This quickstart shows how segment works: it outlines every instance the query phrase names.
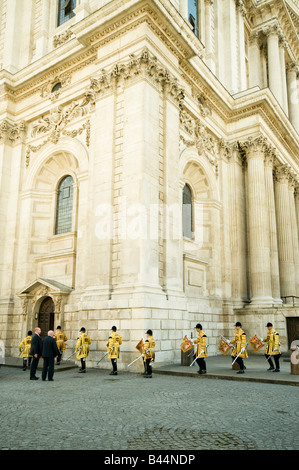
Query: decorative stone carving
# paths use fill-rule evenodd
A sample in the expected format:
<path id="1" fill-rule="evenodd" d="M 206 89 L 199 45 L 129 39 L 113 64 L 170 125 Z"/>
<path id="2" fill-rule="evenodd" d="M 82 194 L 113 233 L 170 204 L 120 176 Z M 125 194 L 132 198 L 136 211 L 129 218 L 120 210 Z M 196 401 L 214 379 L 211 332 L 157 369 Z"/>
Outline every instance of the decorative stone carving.
<path id="1" fill-rule="evenodd" d="M 48 98 L 52 100 L 50 101 L 54 101 L 57 100 L 60 95 L 62 88 L 71 83 L 71 75 L 68 73 L 64 73 L 66 74 L 56 75 L 45 84 L 43 86 L 40 91 L 40 96 L 43 98 Z M 56 84 L 60 83 L 62 87 L 54 91 L 52 91 Z"/>
<path id="2" fill-rule="evenodd" d="M 141 75 L 146 76 L 151 79 L 154 84 L 159 87 L 160 91 L 166 91 L 169 97 L 181 104 L 184 98 L 184 90 L 179 86 L 177 78 L 172 75 L 158 60 L 155 56 L 151 55 L 148 49 L 145 47 L 137 58 L 134 54 L 131 54 L 127 62 L 115 64 L 110 71 L 102 70 L 100 77 L 95 77 L 90 79 L 91 85 L 85 94 L 85 98 L 82 104 L 84 106 L 94 104 L 98 95 L 106 90 L 110 89 L 122 80 L 124 84 L 128 80 Z"/>
<path id="3" fill-rule="evenodd" d="M 40 144 L 36 146 L 29 144 L 26 150 L 26 167 L 28 167 L 30 160 L 30 152 L 36 152 L 48 142 L 57 143 L 62 135 L 67 135 L 73 137 L 81 134 L 85 129 L 86 133 L 86 145 L 89 146 L 90 138 L 90 121 L 88 120 L 78 129 L 70 131 L 66 131 L 66 127 L 76 119 L 84 116 L 88 113 L 88 108 L 81 104 L 75 101 L 73 101 L 70 106 L 64 107 L 61 105 L 52 109 L 48 116 L 42 116 L 37 123 L 33 126 L 31 134 L 32 137 L 37 137 L 40 135 L 48 133 L 48 137 Z"/>
<path id="4" fill-rule="evenodd" d="M 72 30 L 69 28 L 67 29 L 61 33 L 54 36 L 53 40 L 53 44 L 54 48 L 58 47 L 58 46 L 62 45 L 70 39 L 73 34 Z"/>
<path id="5" fill-rule="evenodd" d="M 180 115 L 180 120 L 183 130 L 191 137 L 187 139 L 181 134 L 181 139 L 187 147 L 195 146 L 197 149 L 199 154 L 204 154 L 209 160 L 213 165 L 218 155 L 219 144 L 216 139 L 209 132 L 206 127 L 199 119 L 195 119 L 190 116 L 185 110 L 181 110 Z"/>
<path id="6" fill-rule="evenodd" d="M 16 143 L 16 142 L 20 140 L 22 141 L 25 135 L 26 130 L 26 126 L 24 121 L 20 121 L 19 123 L 12 123 L 7 120 L 3 120 L 0 124 L 0 143 L 4 143 L 12 145 Z"/>

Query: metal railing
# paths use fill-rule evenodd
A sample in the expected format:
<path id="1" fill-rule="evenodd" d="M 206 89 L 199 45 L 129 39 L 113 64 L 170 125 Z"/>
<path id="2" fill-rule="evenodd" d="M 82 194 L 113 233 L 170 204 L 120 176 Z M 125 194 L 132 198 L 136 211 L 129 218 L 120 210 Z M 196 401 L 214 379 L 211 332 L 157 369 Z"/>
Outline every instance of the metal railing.
<path id="1" fill-rule="evenodd" d="M 283 302 L 283 304 L 292 304 L 294 308 L 295 304 L 298 305 L 299 305 L 299 297 L 297 296 L 285 296 L 281 297 L 281 298 Z M 288 302 L 287 298 L 288 299 L 292 299 L 291 302 Z M 294 299 L 298 299 L 297 301 Z"/>

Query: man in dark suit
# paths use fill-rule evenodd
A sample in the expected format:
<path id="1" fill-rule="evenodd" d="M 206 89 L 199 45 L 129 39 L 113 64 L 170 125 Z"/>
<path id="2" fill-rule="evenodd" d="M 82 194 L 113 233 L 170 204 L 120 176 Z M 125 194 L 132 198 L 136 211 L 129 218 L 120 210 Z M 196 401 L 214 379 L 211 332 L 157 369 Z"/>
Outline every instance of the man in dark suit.
<path id="1" fill-rule="evenodd" d="M 54 331 L 48 331 L 48 336 L 43 339 L 42 344 L 42 351 L 43 363 L 42 380 L 45 381 L 47 376 L 49 381 L 53 381 L 54 369 L 54 359 L 59 356 L 59 352 L 56 341 L 54 337 Z"/>
<path id="2" fill-rule="evenodd" d="M 31 342 L 30 355 L 32 356 L 32 360 L 30 370 L 30 380 L 38 380 L 39 378 L 40 377 L 36 377 L 36 372 L 40 357 L 41 357 L 42 349 L 42 340 L 40 336 L 41 332 L 41 328 L 37 327 L 36 326 L 34 336 L 33 334 Z"/>

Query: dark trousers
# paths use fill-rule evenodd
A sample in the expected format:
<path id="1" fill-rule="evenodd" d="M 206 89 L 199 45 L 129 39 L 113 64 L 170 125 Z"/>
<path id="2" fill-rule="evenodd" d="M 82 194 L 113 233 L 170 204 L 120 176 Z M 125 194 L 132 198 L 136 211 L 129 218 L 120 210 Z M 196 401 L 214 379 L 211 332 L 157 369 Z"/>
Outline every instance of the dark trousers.
<path id="1" fill-rule="evenodd" d="M 39 355 L 37 358 L 33 356 L 30 369 L 30 378 L 34 378 L 36 376 L 36 372 L 38 365 L 40 357 Z"/>
<path id="2" fill-rule="evenodd" d="M 111 359 L 112 366 L 113 368 L 113 372 L 117 372 L 117 359 L 113 358 L 115 359 Z"/>
<path id="3" fill-rule="evenodd" d="M 152 375 L 151 359 L 146 359 L 145 364 L 145 371 L 147 375 Z"/>
<path id="4" fill-rule="evenodd" d="M 53 379 L 54 371 L 54 357 L 47 357 L 43 358 L 43 361 L 42 380 L 46 380 L 47 374 L 48 376 L 48 380 L 52 380 Z"/>
<path id="5" fill-rule="evenodd" d="M 196 362 L 197 362 L 198 365 L 200 370 L 202 370 L 206 371 L 206 363 L 204 358 L 197 358 Z"/>
<path id="6" fill-rule="evenodd" d="M 31 363 L 32 357 L 27 357 L 29 358 L 23 358 L 23 370 L 26 370 L 27 366 L 27 360 L 28 362 L 28 367 L 32 366 L 31 365 Z"/>
<path id="7" fill-rule="evenodd" d="M 87 358 L 81 358 L 81 370 L 86 370 L 86 360 L 85 359 Z"/>
<path id="8" fill-rule="evenodd" d="M 57 357 L 57 364 L 61 364 L 60 363 L 62 357 L 62 353 L 60 350 Z"/>
<path id="9" fill-rule="evenodd" d="M 279 360 L 281 356 L 281 354 L 279 354 L 271 356 L 266 354 L 265 356 L 268 360 L 270 367 L 274 369 L 274 365 L 272 359 L 273 358 L 274 358 L 275 366 L 275 368 L 279 370 L 280 369 Z"/>
<path id="10" fill-rule="evenodd" d="M 236 363 L 240 366 L 240 370 L 244 370 L 245 369 L 243 359 L 240 357 L 239 356 L 236 360 Z M 235 358 L 235 357 L 232 356 L 233 362 Z"/>

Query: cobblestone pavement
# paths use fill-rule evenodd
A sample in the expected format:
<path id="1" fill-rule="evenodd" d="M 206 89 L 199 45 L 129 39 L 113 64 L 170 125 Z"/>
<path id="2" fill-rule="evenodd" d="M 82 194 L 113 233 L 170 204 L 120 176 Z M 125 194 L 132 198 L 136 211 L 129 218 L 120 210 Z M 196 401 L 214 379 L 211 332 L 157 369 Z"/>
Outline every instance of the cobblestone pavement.
<path id="1" fill-rule="evenodd" d="M 81 450 L 122 450 L 196 450 L 200 449 L 221 450 L 299 450 L 298 418 L 298 387 L 283 385 L 211 379 L 207 380 L 154 374 L 152 379 L 146 379 L 137 373 L 119 372 L 118 376 L 110 376 L 107 370 L 89 369 L 86 374 L 79 374 L 77 369 L 55 372 L 54 382 L 29 381 L 29 372 L 4 366 L 0 370 L 0 432 L 1 438 L 0 449 L 5 450 Z"/>

